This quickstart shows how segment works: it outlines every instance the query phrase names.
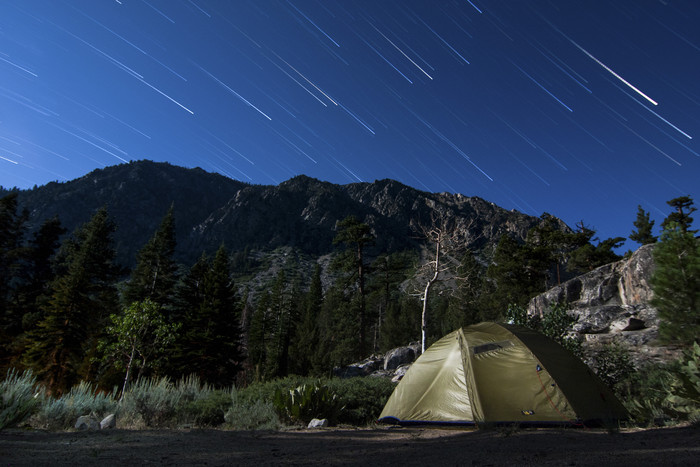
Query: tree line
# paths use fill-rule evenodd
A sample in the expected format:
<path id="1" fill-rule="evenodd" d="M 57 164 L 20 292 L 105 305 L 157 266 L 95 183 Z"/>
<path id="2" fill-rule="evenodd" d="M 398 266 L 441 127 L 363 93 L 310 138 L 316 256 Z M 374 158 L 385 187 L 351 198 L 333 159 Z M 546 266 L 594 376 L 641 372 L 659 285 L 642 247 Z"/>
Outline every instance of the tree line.
<path id="1" fill-rule="evenodd" d="M 581 221 L 572 232 L 562 228 L 554 217 L 545 213 L 523 242 L 505 234 L 492 251 L 478 257 L 449 235 L 454 220 L 436 217 L 421 230 L 426 251 L 369 252 L 379 234 L 354 216 L 338 222 L 334 244 L 338 247 L 325 271 L 317 262 L 311 273 L 291 254 L 269 283 L 257 290 L 240 287 L 235 281 L 260 269 L 249 251 L 229 252 L 223 244 L 213 255 L 203 253 L 193 265 L 181 266 L 173 260 L 176 244 L 172 206 L 146 244 L 139 250 L 134 268 L 129 271 L 116 264 L 115 226 L 105 207 L 97 211 L 90 220 L 68 235 L 57 217 L 47 220 L 30 236 L 26 235 L 27 212 L 18 212 L 16 192 L 0 198 L 0 367 L 30 368 L 56 394 L 64 393 L 81 380 L 92 381 L 103 387 L 122 386 L 141 376 L 167 376 L 178 378 L 195 373 L 202 381 L 221 387 L 289 375 L 328 375 L 333 368 L 421 338 L 422 331 L 429 342 L 460 326 L 487 320 L 502 320 L 510 305 L 524 306 L 534 296 L 569 277 L 621 258 L 613 251 L 625 241 L 623 237 L 601 240 Z M 655 283 L 670 292 L 657 294 L 658 309 L 673 309 L 675 323 L 698 314 L 697 294 L 678 300 L 678 280 L 691 290 L 698 290 L 698 246 L 690 227 L 695 209 L 689 196 L 668 201 L 674 210 L 664 222 L 657 262 L 670 276 L 656 275 Z M 630 239 L 643 244 L 658 241 L 652 234 L 653 222 L 640 206 Z M 683 252 L 683 277 L 674 276 L 680 247 Z M 679 333 L 672 328 L 663 334 L 673 337 Z"/>

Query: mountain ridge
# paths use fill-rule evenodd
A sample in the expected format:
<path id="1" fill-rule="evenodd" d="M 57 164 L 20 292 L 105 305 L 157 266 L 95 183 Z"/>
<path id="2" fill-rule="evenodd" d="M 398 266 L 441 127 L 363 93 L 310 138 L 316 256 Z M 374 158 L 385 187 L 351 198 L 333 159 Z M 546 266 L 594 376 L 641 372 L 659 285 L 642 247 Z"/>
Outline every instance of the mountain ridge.
<path id="1" fill-rule="evenodd" d="M 185 168 L 170 164 L 144 160 L 97 169 L 79 178 L 65 182 L 54 182 L 28 190 L 19 190 L 18 204 L 29 211 L 29 231 L 35 230 L 45 220 L 58 215 L 63 225 L 70 232 L 87 220 L 99 207 L 106 206 L 118 228 L 115 237 L 119 260 L 123 265 L 133 266 L 136 253 L 152 234 L 169 208 L 173 206 L 177 239 L 176 260 L 189 265 L 204 251 L 211 253 L 223 243 L 231 252 L 248 248 L 268 250 L 283 246 L 291 246 L 311 255 L 323 255 L 332 251 L 337 222 L 352 214 L 371 226 L 377 238 L 374 251 L 394 251 L 421 246 L 415 228 L 429 223 L 432 211 L 437 211 L 452 219 L 471 249 L 487 253 L 505 232 L 522 240 L 539 219 L 513 210 L 508 211 L 480 198 L 458 194 L 425 192 L 390 179 L 338 185 L 300 174 L 277 185 L 252 185 L 198 168 Z"/>

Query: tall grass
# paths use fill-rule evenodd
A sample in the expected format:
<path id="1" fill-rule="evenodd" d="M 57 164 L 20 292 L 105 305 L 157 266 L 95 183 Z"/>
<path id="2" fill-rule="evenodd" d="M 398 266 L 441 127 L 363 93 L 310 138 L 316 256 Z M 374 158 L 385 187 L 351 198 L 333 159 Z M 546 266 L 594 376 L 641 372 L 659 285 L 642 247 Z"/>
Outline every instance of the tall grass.
<path id="1" fill-rule="evenodd" d="M 30 370 L 19 374 L 15 369 L 9 369 L 5 378 L 0 384 L 0 430 L 6 428 L 15 426 L 25 421 L 37 410 L 41 403 L 43 398 L 41 395 L 44 391 L 36 384 L 36 378 Z"/>

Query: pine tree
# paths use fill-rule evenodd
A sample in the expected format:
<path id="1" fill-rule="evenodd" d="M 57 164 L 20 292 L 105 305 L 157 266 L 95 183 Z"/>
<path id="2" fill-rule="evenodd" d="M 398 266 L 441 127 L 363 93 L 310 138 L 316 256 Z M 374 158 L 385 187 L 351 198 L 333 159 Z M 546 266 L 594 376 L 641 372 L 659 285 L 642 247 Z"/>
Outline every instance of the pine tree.
<path id="1" fill-rule="evenodd" d="M 476 259 L 474 255 L 471 251 L 467 251 L 463 257 L 460 265 L 457 270 L 457 289 L 450 300 L 447 315 L 447 320 L 446 324 L 447 328 L 453 330 L 463 326 L 478 323 L 487 319 L 482 314 L 479 304 L 479 300 L 484 273 L 484 268 Z"/>
<path id="2" fill-rule="evenodd" d="M 18 289 L 21 285 L 21 276 L 24 269 L 23 265 L 26 252 L 23 247 L 25 226 L 27 211 L 17 212 L 17 192 L 13 192 L 0 199 L 0 371 L 10 366 L 16 355 L 15 345 L 21 330 L 22 311 L 19 302 Z"/>
<path id="3" fill-rule="evenodd" d="M 699 230 L 688 230 L 694 219 L 689 215 L 698 210 L 694 206 L 694 202 L 690 196 L 681 196 L 666 202 L 675 210 L 660 224 L 664 230 L 669 230 L 671 223 L 676 223 L 678 228 L 683 232 L 697 233 Z"/>
<path id="4" fill-rule="evenodd" d="M 650 220 L 650 213 L 644 211 L 641 205 L 638 205 L 638 210 L 636 219 L 633 224 L 636 229 L 632 231 L 628 238 L 633 241 L 643 245 L 655 243 L 658 238 L 651 233 L 655 222 L 656 221 Z"/>
<path id="5" fill-rule="evenodd" d="M 197 374 L 201 380 L 218 387 L 230 386 L 240 369 L 242 360 L 240 317 L 240 311 L 230 274 L 230 264 L 227 251 L 223 245 L 217 251 L 212 262 L 204 253 L 183 278 L 178 288 L 175 320 L 183 326 L 173 346 L 173 360 L 171 373 L 182 376 L 192 373 Z"/>
<path id="6" fill-rule="evenodd" d="M 248 363 L 253 373 L 252 377 L 257 381 L 263 380 L 265 372 L 265 366 L 267 359 L 268 338 L 270 326 L 270 309 L 268 305 L 270 301 L 269 292 L 265 292 L 259 298 L 252 314 L 247 332 L 248 350 Z"/>
<path id="7" fill-rule="evenodd" d="M 341 255 L 339 264 L 342 269 L 351 272 L 356 272 L 357 287 L 359 298 L 357 302 L 359 333 L 359 351 L 362 356 L 366 353 L 367 345 L 367 322 L 365 296 L 365 273 L 366 267 L 364 257 L 366 247 L 374 243 L 375 239 L 371 232 L 371 228 L 367 224 L 360 222 L 355 216 L 349 216 L 338 223 L 338 232 L 333 240 L 334 244 L 344 243 L 348 248 L 354 247 L 355 251 L 355 255 Z"/>
<path id="8" fill-rule="evenodd" d="M 319 335 L 318 322 L 323 302 L 323 291 L 321 279 L 321 268 L 319 264 L 316 264 L 308 291 L 305 295 L 299 324 L 296 328 L 295 338 L 293 339 L 290 351 L 291 372 L 301 375 L 307 375 L 312 371 L 314 359 L 314 351 L 318 348 L 319 340 Z"/>
<path id="9" fill-rule="evenodd" d="M 519 245 L 516 240 L 504 234 L 497 245 L 492 262 L 487 269 L 484 287 L 485 293 L 481 294 L 481 307 L 485 317 L 491 320 L 501 318 L 511 304 L 525 306 L 532 297 L 543 290 L 545 283 L 544 277 L 545 269 L 542 265 L 547 264 L 548 259 L 530 249 L 525 245 Z"/>
<path id="10" fill-rule="evenodd" d="M 382 339 L 382 328 L 385 317 L 391 303 L 400 299 L 401 292 L 399 288 L 400 283 L 407 279 L 409 270 L 413 265 L 413 256 L 408 252 L 398 252 L 390 254 L 381 254 L 372 264 L 371 269 L 372 273 L 369 278 L 368 288 L 371 292 L 368 301 L 368 314 L 373 324 L 373 351 L 376 352 L 380 350 Z"/>
<path id="11" fill-rule="evenodd" d="M 138 253 L 137 262 L 124 293 L 123 301 L 127 305 L 135 301 L 144 301 L 147 297 L 167 309 L 172 306 L 177 282 L 177 266 L 173 258 L 176 245 L 173 210 L 171 206 L 155 233 Z"/>
<path id="12" fill-rule="evenodd" d="M 700 243 L 688 229 L 689 225 L 682 226 L 670 221 L 662 232 L 660 241 L 655 248 L 653 254 L 656 267 L 651 282 L 654 295 L 651 304 L 657 308 L 660 320 L 659 332 L 661 339 L 666 342 L 687 345 L 700 341 L 698 330 L 700 329 Z"/>
<path id="13" fill-rule="evenodd" d="M 202 379 L 218 387 L 227 387 L 232 385 L 237 374 L 240 370 L 243 358 L 241 348 L 240 308 L 237 301 L 231 275 L 229 257 L 226 248 L 221 244 L 214 257 L 210 271 L 205 280 L 205 299 L 200 312 L 204 332 L 199 342 L 203 350 L 204 361 L 199 366 L 199 373 Z"/>
<path id="14" fill-rule="evenodd" d="M 43 308 L 44 317 L 33 330 L 28 333 L 28 347 L 23 359 L 54 392 L 63 393 L 81 378 L 87 379 L 93 369 L 90 360 L 97 347 L 97 340 L 107 316 L 114 312 L 117 306 L 116 279 L 122 270 L 113 263 L 116 255 L 112 238 L 116 227 L 109 218 L 106 209 L 102 208 L 85 224 L 76 230 L 72 237 L 66 240 L 62 247 L 60 273 L 51 285 L 49 297 Z"/>

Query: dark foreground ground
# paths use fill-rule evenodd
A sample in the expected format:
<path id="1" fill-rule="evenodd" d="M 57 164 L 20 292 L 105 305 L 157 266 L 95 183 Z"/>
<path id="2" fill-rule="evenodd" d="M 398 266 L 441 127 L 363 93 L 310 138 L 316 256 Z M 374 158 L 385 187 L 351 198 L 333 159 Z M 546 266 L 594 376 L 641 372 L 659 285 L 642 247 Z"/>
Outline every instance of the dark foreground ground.
<path id="1" fill-rule="evenodd" d="M 610 434 L 605 431 L 578 429 L 513 429 L 501 428 L 487 431 L 384 427 L 375 429 L 328 429 L 273 432 L 242 432 L 211 430 L 193 430 L 145 431 L 115 430 L 55 433 L 14 430 L 0 432 L 0 466 L 121 465 L 127 466 L 148 465 L 242 465 L 249 466 L 272 465 L 476 465 L 480 466 L 501 465 L 626 465 L 633 466 L 656 465 L 700 465 L 700 428 L 684 427 L 631 431 Z"/>

